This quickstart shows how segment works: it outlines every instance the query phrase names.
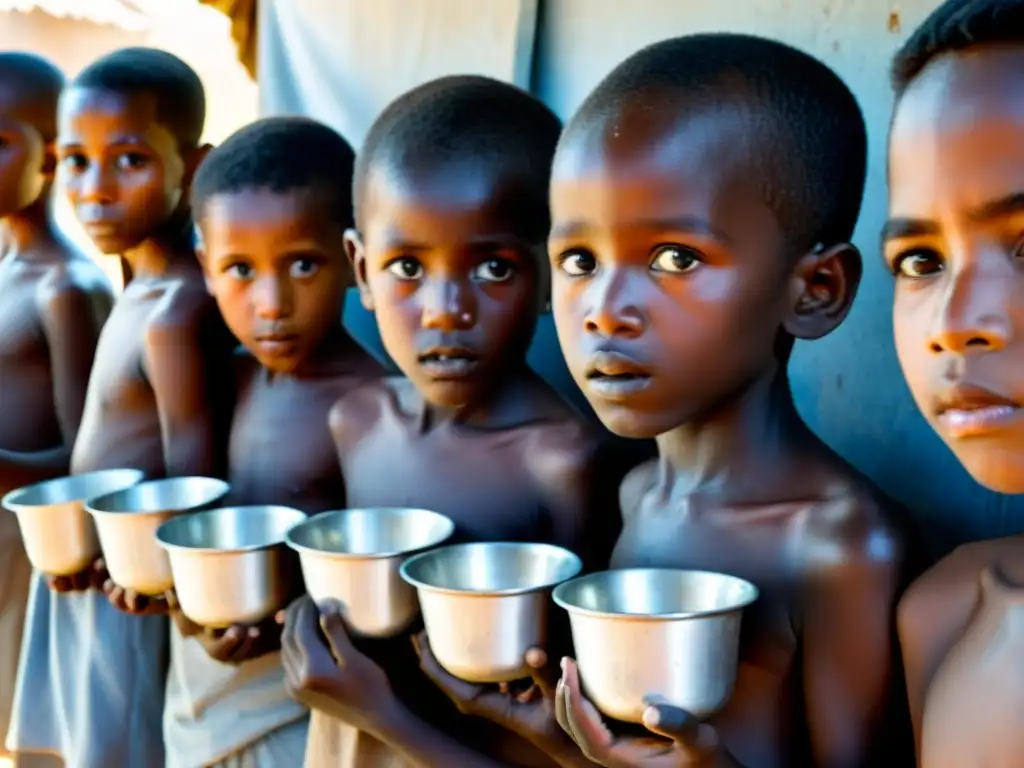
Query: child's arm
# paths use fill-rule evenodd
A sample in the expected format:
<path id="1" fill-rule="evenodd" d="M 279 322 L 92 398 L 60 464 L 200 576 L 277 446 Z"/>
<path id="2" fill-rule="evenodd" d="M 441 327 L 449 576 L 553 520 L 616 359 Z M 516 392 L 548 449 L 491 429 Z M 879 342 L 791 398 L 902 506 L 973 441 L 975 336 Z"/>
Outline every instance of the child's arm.
<path id="1" fill-rule="evenodd" d="M 107 313 L 100 310 L 99 301 L 71 278 L 64 278 L 59 282 L 42 284 L 37 295 L 37 304 L 49 351 L 55 411 L 62 435 L 62 444 L 49 449 L 28 452 L 0 451 L 0 475 L 4 480 L 4 491 L 59 476 L 67 472 L 84 407 L 90 374 L 100 331 Z"/>
<path id="2" fill-rule="evenodd" d="M 162 438 L 166 476 L 173 477 L 195 475 L 218 476 L 222 457 L 217 456 L 217 442 L 212 398 L 215 372 L 223 369 L 220 361 L 206 359 L 213 340 L 202 338 L 212 308 L 209 297 L 195 289 L 179 286 L 168 291 L 152 314 L 147 325 L 145 339 L 146 373 L 155 394 Z"/>
<path id="3" fill-rule="evenodd" d="M 421 720 L 395 697 L 382 669 L 354 648 L 345 630 L 339 607 L 330 602 L 319 609 L 308 596 L 295 601 L 287 610 L 282 638 L 282 657 L 289 691 L 298 701 L 368 733 L 400 753 L 406 762 L 419 768 L 501 768 L 502 764 L 479 754 Z M 321 639 L 321 631 L 329 646 Z"/>
<path id="4" fill-rule="evenodd" d="M 880 725 L 888 708 L 893 673 L 894 643 L 893 620 L 901 570 L 901 548 L 891 532 L 865 517 L 876 517 L 873 509 L 866 515 L 855 507 L 858 502 L 847 499 L 834 508 L 822 510 L 821 518 L 829 528 L 821 542 L 831 550 L 825 562 L 810 563 L 806 573 L 805 596 L 801 610 L 803 661 L 802 674 L 806 716 L 814 765 L 856 768 L 870 764 Z"/>

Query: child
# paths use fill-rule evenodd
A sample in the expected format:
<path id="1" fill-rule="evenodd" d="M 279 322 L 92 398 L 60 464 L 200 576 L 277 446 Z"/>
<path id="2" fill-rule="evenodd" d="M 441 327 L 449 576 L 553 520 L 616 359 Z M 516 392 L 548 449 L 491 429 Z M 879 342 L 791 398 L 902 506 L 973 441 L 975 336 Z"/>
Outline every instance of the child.
<path id="1" fill-rule="evenodd" d="M 347 238 L 363 304 L 375 313 L 386 350 L 405 375 L 372 382 L 343 397 L 331 411 L 331 425 L 345 478 L 348 507 L 412 506 L 433 509 L 454 519 L 459 539 L 552 542 L 580 552 L 600 547 L 601 529 L 591 521 L 600 512 L 599 461 L 606 457 L 598 432 L 582 422 L 526 365 L 525 356 L 548 289 L 543 249 L 549 225 L 546 196 L 551 160 L 560 130 L 559 121 L 544 105 L 515 87 L 482 77 L 448 77 L 425 84 L 398 99 L 375 121 L 357 160 L 355 192 L 357 230 Z M 405 638 L 398 641 L 408 654 L 388 657 L 383 672 L 345 640 L 342 627 L 329 612 L 322 620 L 344 649 L 339 669 L 317 636 L 317 610 L 307 598 L 292 607 L 287 624 L 285 652 L 291 688 L 315 707 L 306 766 L 494 765 L 485 755 L 516 765 L 552 765 L 549 759 L 521 739 L 460 717 L 421 673 Z M 334 697 L 321 695 L 321 682 L 305 663 L 319 658 Z"/>
<path id="2" fill-rule="evenodd" d="M 228 326 L 248 351 L 237 367 L 238 396 L 231 431 L 228 465 L 233 504 L 285 504 L 313 514 L 337 507 L 346 496 L 327 421 L 330 407 L 343 393 L 383 371 L 341 328 L 344 292 L 350 277 L 343 234 L 351 224 L 351 184 L 354 155 L 347 143 L 327 126 L 301 118 L 270 118 L 242 128 L 209 156 L 198 172 L 192 197 L 201 239 L 199 254 L 210 293 L 214 296 Z M 281 636 L 264 625 L 184 637 L 174 634 L 165 729 L 169 768 L 198 768 L 212 765 L 269 768 L 302 764 L 308 725 L 307 709 L 287 696 L 279 652 L 273 652 Z"/>
<path id="3" fill-rule="evenodd" d="M 128 49 L 108 55 L 83 70 L 61 97 L 58 141 L 66 195 L 93 241 L 106 253 L 121 255 L 134 277 L 117 300 L 99 339 L 80 429 L 71 459 L 71 473 L 121 467 L 139 468 L 151 477 L 217 473 L 217 442 L 211 389 L 217 356 L 216 311 L 205 292 L 191 246 L 187 187 L 204 149 L 199 144 L 205 109 L 202 85 L 193 71 L 177 58 L 155 49 Z M 154 766 L 164 764 L 161 724 L 168 628 L 165 617 L 134 617 L 119 613 L 100 591 L 75 591 L 103 581 L 98 568 L 75 579 L 52 580 L 49 592 L 42 576 L 33 579 L 11 740 L 13 749 L 59 753 L 69 768 L 100 766 Z M 130 596 L 122 608 L 147 613 L 145 602 Z"/>
<path id="4" fill-rule="evenodd" d="M 0 52 L 0 308 L 0 428 L 0 495 L 22 486 L 66 474 L 85 399 L 86 388 L 99 332 L 112 304 L 112 291 L 100 267 L 63 237 L 51 219 L 49 202 L 56 163 L 55 146 L 58 99 L 65 79 L 53 64 L 33 54 Z M 31 569 L 22 545 L 15 517 L 0 513 L 0 739 L 7 734 Z"/>
<path id="5" fill-rule="evenodd" d="M 897 101 L 889 145 L 890 217 L 884 232 L 884 255 L 895 276 L 894 326 L 897 351 L 907 381 L 922 414 L 976 480 L 993 491 L 1024 494 L 1024 243 L 1024 95 L 1019 86 L 1024 57 L 1024 3 L 1019 0 L 955 0 L 941 5 L 908 40 L 893 64 Z M 916 582 L 899 606 L 899 627 L 920 766 L 1019 766 L 1024 749 L 1020 704 L 1024 693 L 1019 615 L 1024 596 L 1024 539 L 1019 536 L 961 546 Z"/>
<path id="6" fill-rule="evenodd" d="M 673 707 L 649 708 L 647 724 L 675 742 L 611 735 L 582 695 L 575 663 L 567 659 L 557 695 L 519 712 L 521 723 L 544 707 L 596 763 L 617 766 L 879 766 L 899 750 L 877 738 L 888 700 L 893 657 L 892 614 L 901 575 L 901 544 L 883 517 L 881 495 L 810 432 L 795 410 L 785 372 L 794 338 L 815 339 L 833 330 L 847 314 L 862 271 L 858 252 L 848 242 L 858 215 L 865 175 L 866 131 L 855 98 L 833 72 L 812 57 L 776 42 L 741 35 L 707 34 L 662 41 L 631 56 L 602 81 L 565 128 L 552 170 L 552 231 L 549 239 L 554 317 L 569 368 L 606 427 L 625 437 L 656 437 L 660 457 L 630 473 L 620 488 L 624 524 L 610 566 L 706 569 L 742 576 L 760 587 L 760 600 L 745 612 L 735 693 L 721 714 L 699 727 Z"/>

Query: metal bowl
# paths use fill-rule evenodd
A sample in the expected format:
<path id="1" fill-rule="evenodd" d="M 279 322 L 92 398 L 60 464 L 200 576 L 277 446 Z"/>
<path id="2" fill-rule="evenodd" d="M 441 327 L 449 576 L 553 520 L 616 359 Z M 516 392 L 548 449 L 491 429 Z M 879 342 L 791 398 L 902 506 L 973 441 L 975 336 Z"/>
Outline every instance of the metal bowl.
<path id="1" fill-rule="evenodd" d="M 172 588 L 173 582 L 168 555 L 156 544 L 155 533 L 162 524 L 178 514 L 208 509 L 220 501 L 231 487 L 222 480 L 203 477 L 180 477 L 144 482 L 132 487 L 86 501 L 85 509 L 92 515 L 111 579 L 120 586 L 151 596 L 161 595 Z"/>
<path id="2" fill-rule="evenodd" d="M 369 508 L 325 512 L 299 524 L 288 533 L 287 542 L 298 553 L 307 590 L 316 602 L 333 597 L 341 602 L 348 627 L 355 634 L 368 637 L 387 637 L 396 635 L 408 627 L 416 617 L 419 609 L 415 590 L 399 576 L 400 565 L 412 554 L 439 545 L 452 535 L 455 527 L 451 520 L 437 513 L 420 509 L 396 508 Z"/>
<path id="3" fill-rule="evenodd" d="M 54 576 L 66 576 L 81 572 L 100 556 L 101 548 L 92 520 L 83 508 L 84 500 L 135 485 L 143 479 L 144 472 L 133 469 L 111 469 L 57 478 L 11 491 L 4 496 L 0 504 L 16 514 L 28 559 L 36 570 Z"/>
<path id="4" fill-rule="evenodd" d="M 759 596 L 756 586 L 742 579 L 714 572 L 659 569 L 628 569 L 599 572 L 567 582 L 554 589 L 553 600 L 568 612 L 577 661 L 584 690 L 595 706 L 608 716 L 626 722 L 642 723 L 645 695 L 655 694 L 703 719 L 720 710 L 731 696 L 736 680 L 742 610 Z"/>
<path id="5" fill-rule="evenodd" d="M 291 591 L 293 575 L 288 566 L 290 553 L 284 545 L 286 532 L 307 517 L 302 511 L 282 506 L 240 506 L 222 508 L 176 517 L 160 526 L 156 534 L 157 543 L 168 552 L 177 597 L 182 612 L 195 623 L 205 627 L 218 628 L 255 623 L 272 615 L 284 605 Z"/>
<path id="6" fill-rule="evenodd" d="M 555 585 L 578 574 L 582 566 L 580 559 L 567 549 L 545 544 L 499 542 L 447 546 L 409 558 L 401 568 L 401 576 L 417 589 L 425 626 L 435 658 L 451 674 L 463 680 L 476 683 L 507 682 L 529 676 L 524 654 L 532 647 L 543 647 L 546 641 L 548 592 Z"/>

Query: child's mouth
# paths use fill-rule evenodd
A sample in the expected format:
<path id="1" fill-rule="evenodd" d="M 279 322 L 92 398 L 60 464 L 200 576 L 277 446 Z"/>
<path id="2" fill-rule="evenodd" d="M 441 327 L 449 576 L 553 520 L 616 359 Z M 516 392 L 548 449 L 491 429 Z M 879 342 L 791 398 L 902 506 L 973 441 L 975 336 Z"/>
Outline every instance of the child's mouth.
<path id="1" fill-rule="evenodd" d="M 464 378 L 470 374 L 478 364 L 479 358 L 473 353 L 467 350 L 447 350 L 443 351 L 434 351 L 418 356 L 419 363 L 432 378 L 440 380 Z"/>

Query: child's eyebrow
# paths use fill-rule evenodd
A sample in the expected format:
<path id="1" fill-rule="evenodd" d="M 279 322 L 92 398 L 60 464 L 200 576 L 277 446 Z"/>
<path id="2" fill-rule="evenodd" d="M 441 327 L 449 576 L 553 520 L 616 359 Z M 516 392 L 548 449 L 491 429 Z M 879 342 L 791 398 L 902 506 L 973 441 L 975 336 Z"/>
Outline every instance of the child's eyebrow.
<path id="1" fill-rule="evenodd" d="M 983 204 L 972 210 L 969 215 L 971 219 L 981 222 L 989 221 L 1006 216 L 1024 212 L 1024 191 L 1009 194 L 1003 197 Z"/>
<path id="2" fill-rule="evenodd" d="M 881 237 L 883 243 L 890 240 L 911 237 L 935 235 L 940 234 L 940 228 L 938 224 L 932 221 L 908 218 L 894 218 L 887 221 L 882 228 Z"/>
<path id="3" fill-rule="evenodd" d="M 728 236 L 714 227 L 705 219 L 695 216 L 682 216 L 669 218 L 647 219 L 634 222 L 630 222 L 630 227 L 655 232 L 664 232 L 668 231 L 692 233 L 711 237 L 720 241 L 729 242 Z M 567 239 L 583 235 L 593 227 L 589 222 L 582 220 L 572 220 L 553 227 L 550 235 L 550 239 Z"/>
<path id="4" fill-rule="evenodd" d="M 1024 212 L 1024 192 L 1016 192 L 982 204 L 969 211 L 968 216 L 973 221 L 984 222 Z M 881 236 L 883 243 L 895 239 L 920 236 L 931 236 L 940 234 L 941 228 L 936 222 L 922 219 L 902 218 L 894 218 L 887 221 L 883 227 Z"/>

